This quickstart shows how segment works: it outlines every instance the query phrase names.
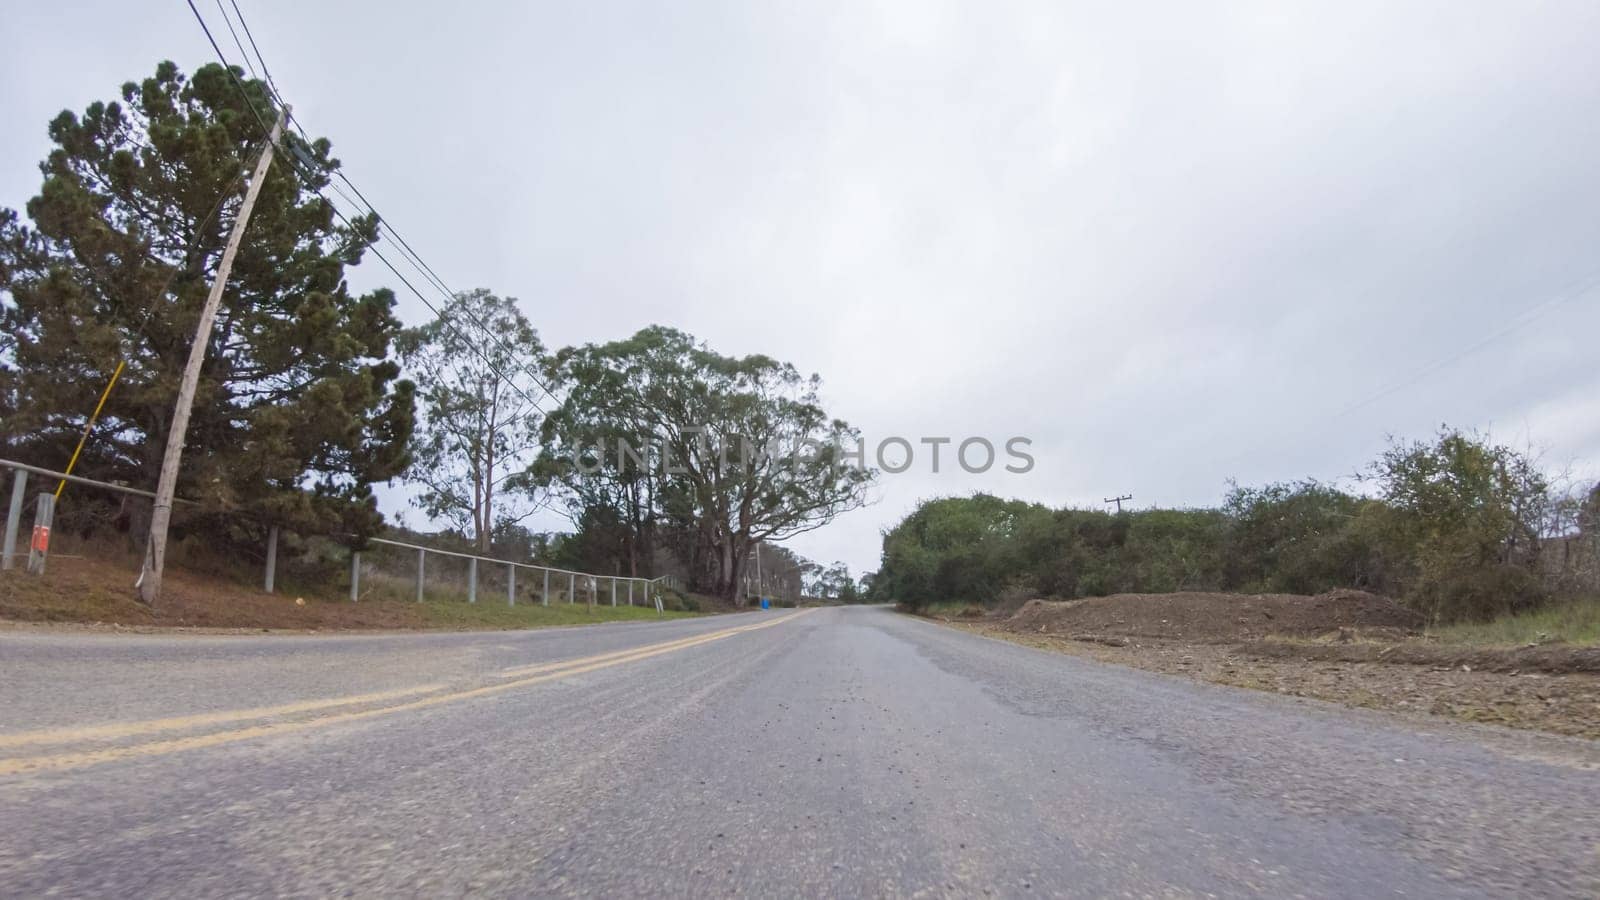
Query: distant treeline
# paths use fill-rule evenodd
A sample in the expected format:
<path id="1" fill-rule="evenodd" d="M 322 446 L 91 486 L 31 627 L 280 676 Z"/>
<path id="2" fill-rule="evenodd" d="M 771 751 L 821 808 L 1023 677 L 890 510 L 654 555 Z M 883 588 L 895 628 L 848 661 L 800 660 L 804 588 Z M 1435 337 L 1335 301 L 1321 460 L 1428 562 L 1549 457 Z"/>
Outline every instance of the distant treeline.
<path id="1" fill-rule="evenodd" d="M 1359 588 L 1400 598 L 1439 621 L 1481 618 L 1538 606 L 1554 595 L 1584 589 L 1562 568 L 1540 558 L 1554 538 L 1600 541 L 1600 485 L 1576 492 L 1559 492 L 1526 454 L 1473 435 L 1445 428 L 1429 442 L 1395 443 L 1360 475 L 1361 495 L 1314 481 L 1233 488 L 1218 508 L 1141 510 L 1116 514 L 1098 510 L 1060 509 L 984 495 L 926 501 L 885 535 L 880 571 L 870 580 L 871 599 L 918 608 L 937 601 L 1004 605 L 1035 597 L 1069 598 L 1117 593 L 1192 590 L 1311 593 L 1342 587 Z"/>

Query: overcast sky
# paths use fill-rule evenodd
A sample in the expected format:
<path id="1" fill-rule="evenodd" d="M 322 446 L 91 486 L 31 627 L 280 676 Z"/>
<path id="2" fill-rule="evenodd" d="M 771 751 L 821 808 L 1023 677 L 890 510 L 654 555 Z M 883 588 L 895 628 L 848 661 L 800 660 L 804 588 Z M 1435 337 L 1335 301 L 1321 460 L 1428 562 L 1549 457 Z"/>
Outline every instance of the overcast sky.
<path id="1" fill-rule="evenodd" d="M 450 284 L 512 294 L 551 346 L 619 338 L 653 322 L 682 328 L 727 353 L 764 352 L 823 375 L 828 408 L 868 436 L 1032 438 L 1033 471 L 968 476 L 948 463 L 882 479 L 874 504 L 792 544 L 801 554 L 875 569 L 881 532 L 924 497 L 982 490 L 1049 503 L 1094 506 L 1115 493 L 1133 493 L 1135 506 L 1215 504 L 1227 483 L 1347 475 L 1396 435 L 1424 437 L 1444 421 L 1543 449 L 1551 466 L 1596 472 L 1600 452 L 1600 3 L 1565 3 L 870 3 L 331 3 L 240 0 L 273 74 L 308 130 L 330 138 L 350 177 Z M 190 72 L 213 56 L 183 0 L 9 4 L 0 64 L 0 205 L 19 207 L 37 190 L 47 121 L 63 107 L 78 110 L 169 57 Z M 398 285 L 374 261 L 355 276 L 359 286 Z M 427 312 L 407 297 L 401 315 L 416 324 Z"/>

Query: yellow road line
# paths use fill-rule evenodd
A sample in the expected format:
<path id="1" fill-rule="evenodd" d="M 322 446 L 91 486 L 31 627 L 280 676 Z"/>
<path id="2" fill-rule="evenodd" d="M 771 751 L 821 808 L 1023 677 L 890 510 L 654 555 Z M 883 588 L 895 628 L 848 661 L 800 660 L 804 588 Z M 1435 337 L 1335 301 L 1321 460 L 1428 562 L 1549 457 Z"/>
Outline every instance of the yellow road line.
<path id="1" fill-rule="evenodd" d="M 625 656 L 568 666 L 560 670 L 479 687 L 430 696 L 391 706 L 337 713 L 295 722 L 262 724 L 234 730 L 157 741 L 131 746 L 37 756 L 0 759 L 0 776 L 78 768 L 118 760 L 163 755 L 176 752 L 219 746 L 269 735 L 285 735 L 333 725 L 353 722 L 496 694 L 561 678 L 607 668 L 722 639 L 736 634 L 773 626 L 803 615 L 811 610 L 804 610 L 784 617 L 753 625 L 721 630 L 692 638 L 642 648 Z"/>
<path id="2" fill-rule="evenodd" d="M 508 676 L 530 675 L 581 664 L 625 657 L 644 650 L 660 648 L 692 645 L 708 635 L 730 635 L 769 626 L 793 617 L 800 613 L 794 613 L 777 620 L 771 620 L 755 624 L 735 627 L 680 639 L 589 656 L 538 664 L 505 668 L 501 674 Z"/>
<path id="3" fill-rule="evenodd" d="M 0 749 L 38 744 L 53 744 L 92 740 L 112 740 L 170 731 L 248 720 L 313 712 L 335 707 L 389 701 L 442 690 L 447 685 L 440 683 L 389 691 L 290 703 L 274 706 L 137 721 L 48 729 L 0 735 Z"/>

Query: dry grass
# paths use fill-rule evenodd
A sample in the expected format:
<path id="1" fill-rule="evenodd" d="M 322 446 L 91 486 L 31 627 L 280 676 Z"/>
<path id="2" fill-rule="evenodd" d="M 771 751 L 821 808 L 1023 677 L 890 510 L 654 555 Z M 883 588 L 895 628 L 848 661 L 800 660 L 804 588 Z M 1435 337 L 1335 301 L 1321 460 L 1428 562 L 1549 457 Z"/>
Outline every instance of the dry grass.
<path id="1" fill-rule="evenodd" d="M 46 575 L 38 578 L 19 571 L 0 573 L 0 618 L 20 621 L 90 623 L 138 627 L 206 627 L 240 629 L 516 629 L 625 620 L 655 620 L 692 614 L 670 611 L 659 615 L 652 606 L 566 604 L 553 599 L 549 607 L 530 601 L 508 606 L 503 586 L 498 593 L 480 590 L 477 603 L 465 603 L 465 592 L 452 586 L 430 584 L 426 603 L 414 602 L 414 585 L 407 580 L 405 599 L 394 599 L 397 579 L 374 572 L 364 576 L 361 602 L 349 603 L 344 586 L 327 584 L 319 594 L 291 584 L 273 595 L 230 578 L 175 568 L 168 570 L 160 608 L 152 610 L 133 601 L 132 585 L 138 571 L 126 561 L 60 557 L 51 559 Z"/>
<path id="2" fill-rule="evenodd" d="M 1443 642 L 1454 644 L 1489 646 L 1514 646 L 1558 641 L 1576 645 L 1600 645 L 1600 597 L 1591 596 L 1554 603 L 1538 610 L 1499 618 L 1486 623 L 1466 623 L 1443 627 L 1432 632 L 1432 636 Z"/>

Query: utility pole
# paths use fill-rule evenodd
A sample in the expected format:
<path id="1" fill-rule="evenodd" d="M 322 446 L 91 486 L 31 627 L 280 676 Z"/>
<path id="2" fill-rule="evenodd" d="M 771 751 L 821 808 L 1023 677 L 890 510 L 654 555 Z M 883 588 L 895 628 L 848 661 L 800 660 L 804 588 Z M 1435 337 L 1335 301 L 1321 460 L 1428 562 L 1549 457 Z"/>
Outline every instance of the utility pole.
<path id="1" fill-rule="evenodd" d="M 152 511 L 149 538 L 142 571 L 136 585 L 139 602 L 152 606 L 158 601 L 162 581 L 165 548 L 178 471 L 199 376 L 205 359 L 215 315 L 246 226 L 272 160 L 274 148 L 281 135 L 289 110 L 286 105 L 281 110 L 263 148 L 223 253 L 215 278 L 202 309 L 181 384 L 167 441 Z"/>
<path id="2" fill-rule="evenodd" d="M 1106 498 L 1103 503 L 1110 504 L 1115 503 L 1119 515 L 1122 511 L 1122 502 L 1133 499 L 1133 495 L 1122 495 L 1112 498 Z"/>

